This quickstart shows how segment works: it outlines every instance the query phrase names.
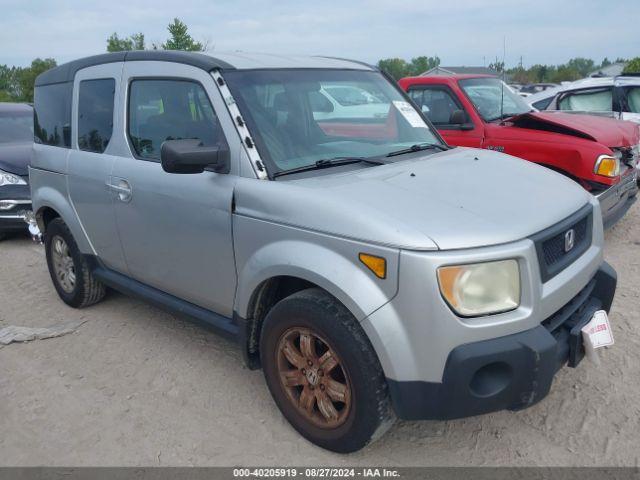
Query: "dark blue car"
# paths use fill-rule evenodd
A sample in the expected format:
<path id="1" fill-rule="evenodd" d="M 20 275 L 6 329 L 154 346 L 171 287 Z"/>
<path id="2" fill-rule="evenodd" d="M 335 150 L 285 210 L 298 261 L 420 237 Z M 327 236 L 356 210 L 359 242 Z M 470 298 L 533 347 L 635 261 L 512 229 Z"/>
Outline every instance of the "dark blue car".
<path id="1" fill-rule="evenodd" d="M 24 220 L 25 212 L 31 211 L 31 206 L 28 171 L 33 141 L 33 110 L 30 105 L 15 103 L 0 103 L 0 238 L 11 232 L 26 231 L 27 226 Z"/>

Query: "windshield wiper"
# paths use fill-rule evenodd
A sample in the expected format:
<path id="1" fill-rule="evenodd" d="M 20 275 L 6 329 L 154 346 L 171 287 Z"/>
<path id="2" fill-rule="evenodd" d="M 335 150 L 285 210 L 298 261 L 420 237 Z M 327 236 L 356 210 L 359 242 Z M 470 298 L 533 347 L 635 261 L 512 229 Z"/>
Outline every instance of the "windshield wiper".
<path id="1" fill-rule="evenodd" d="M 408 148 L 395 151 L 389 153 L 385 156 L 390 157 L 426 150 L 433 149 L 437 149 L 443 151 L 449 150 L 449 147 L 442 144 L 428 143 L 418 143 L 420 144 L 415 144 Z"/>
<path id="2" fill-rule="evenodd" d="M 273 178 L 285 175 L 292 174 L 338 166 L 359 163 L 366 163 L 374 165 L 382 165 L 386 163 L 384 161 L 371 158 L 361 157 L 334 157 L 336 158 L 318 160 L 312 164 L 299 167 L 274 173 Z"/>

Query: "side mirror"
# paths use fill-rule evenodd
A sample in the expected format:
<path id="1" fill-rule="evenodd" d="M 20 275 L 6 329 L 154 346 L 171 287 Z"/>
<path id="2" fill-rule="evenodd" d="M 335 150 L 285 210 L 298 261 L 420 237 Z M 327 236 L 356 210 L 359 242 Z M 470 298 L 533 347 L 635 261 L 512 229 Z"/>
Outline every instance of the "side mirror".
<path id="1" fill-rule="evenodd" d="M 218 173 L 228 174 L 230 170 L 230 153 L 228 147 L 219 145 L 209 146 L 204 146 L 201 140 L 197 139 L 183 139 L 179 140 L 168 140 L 162 143 L 161 150 L 161 163 L 163 170 L 169 173 L 184 174 L 195 174 L 204 172 L 206 168 Z"/>
<path id="2" fill-rule="evenodd" d="M 449 124 L 455 126 L 461 130 L 472 130 L 474 127 L 473 123 L 468 122 L 467 115 L 463 110 L 455 110 L 450 114 Z"/>

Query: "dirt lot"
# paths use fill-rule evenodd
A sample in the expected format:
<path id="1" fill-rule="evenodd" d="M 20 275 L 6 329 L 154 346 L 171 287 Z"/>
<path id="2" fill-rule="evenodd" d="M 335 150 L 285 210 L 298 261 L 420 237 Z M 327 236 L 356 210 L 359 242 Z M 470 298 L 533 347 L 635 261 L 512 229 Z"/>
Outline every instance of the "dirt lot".
<path id="1" fill-rule="evenodd" d="M 43 248 L 19 237 L 0 243 L 0 329 L 10 325 L 41 327 L 85 321 L 74 333 L 61 337 L 0 347 L 0 466 L 55 465 L 303 465 L 314 464 L 341 465 L 599 465 L 640 466 L 640 320 L 638 310 L 640 278 L 640 206 L 636 205 L 627 217 L 607 234 L 606 258 L 619 272 L 619 287 L 611 318 L 618 343 L 605 353 L 601 367 L 584 363 L 577 369 L 563 369 L 557 377 L 551 394 L 540 404 L 520 413 L 502 412 L 481 417 L 445 422 L 399 422 L 383 439 L 359 453 L 343 457 L 321 450 L 302 439 L 285 421 L 270 398 L 261 373 L 245 370 L 235 344 L 141 302 L 113 293 L 100 305 L 80 311 L 66 307 L 56 296 L 46 269 Z"/>

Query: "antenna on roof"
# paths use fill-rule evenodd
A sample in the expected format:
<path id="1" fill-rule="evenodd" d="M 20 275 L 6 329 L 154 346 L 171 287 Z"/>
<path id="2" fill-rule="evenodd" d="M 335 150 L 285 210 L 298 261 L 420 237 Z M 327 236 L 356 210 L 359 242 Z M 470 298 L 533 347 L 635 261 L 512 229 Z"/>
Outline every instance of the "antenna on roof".
<path id="1" fill-rule="evenodd" d="M 500 122 L 504 121 L 503 120 L 504 112 L 504 93 L 505 77 L 505 73 L 506 41 L 506 36 L 503 36 L 503 51 L 502 72 L 501 95 L 501 103 L 500 118 Z"/>

